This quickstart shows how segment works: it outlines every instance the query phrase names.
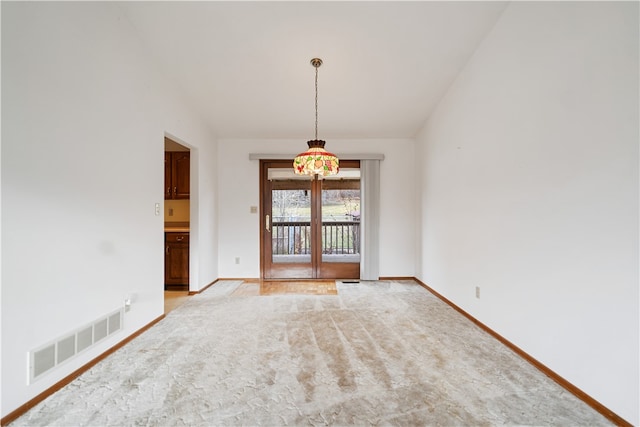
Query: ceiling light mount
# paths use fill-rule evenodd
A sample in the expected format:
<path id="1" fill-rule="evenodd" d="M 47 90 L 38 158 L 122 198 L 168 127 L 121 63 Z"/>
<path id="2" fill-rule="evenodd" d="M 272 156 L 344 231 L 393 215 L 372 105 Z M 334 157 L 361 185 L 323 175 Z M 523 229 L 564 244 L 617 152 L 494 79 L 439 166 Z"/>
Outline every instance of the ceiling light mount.
<path id="1" fill-rule="evenodd" d="M 319 58 L 313 58 L 310 62 L 315 69 L 315 139 L 307 142 L 309 149 L 295 157 L 293 164 L 295 174 L 308 175 L 312 177 L 334 175 L 338 173 L 339 169 L 339 161 L 336 155 L 328 152 L 324 149 L 325 141 L 318 139 L 318 69 L 324 62 Z"/>

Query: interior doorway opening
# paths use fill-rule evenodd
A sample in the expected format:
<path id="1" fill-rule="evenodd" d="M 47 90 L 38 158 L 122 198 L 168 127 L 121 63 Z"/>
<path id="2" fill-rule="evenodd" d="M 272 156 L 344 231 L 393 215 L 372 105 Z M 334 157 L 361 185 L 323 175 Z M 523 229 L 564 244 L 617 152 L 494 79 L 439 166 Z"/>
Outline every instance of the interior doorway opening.
<path id="1" fill-rule="evenodd" d="M 170 138 L 165 136 L 164 141 L 164 159 L 165 163 L 164 180 L 164 292 L 165 314 L 172 309 L 184 302 L 189 291 L 190 275 L 190 238 L 191 160 L 191 153 L 190 148 Z"/>

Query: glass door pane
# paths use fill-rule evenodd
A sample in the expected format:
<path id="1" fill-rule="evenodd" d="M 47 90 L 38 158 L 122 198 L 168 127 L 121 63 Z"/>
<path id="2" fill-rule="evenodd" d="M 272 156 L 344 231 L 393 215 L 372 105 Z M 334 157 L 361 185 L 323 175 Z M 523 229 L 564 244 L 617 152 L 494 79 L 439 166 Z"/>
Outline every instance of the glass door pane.
<path id="1" fill-rule="evenodd" d="M 272 189 L 272 229 L 271 233 L 272 247 L 272 263 L 311 263 L 311 257 L 311 193 L 310 189 L 292 188 L 284 188 L 288 182 L 279 182 L 276 189 Z M 297 187 L 301 182 L 294 181 L 292 187 Z M 311 181 L 306 181 L 307 185 Z"/>
<path id="2" fill-rule="evenodd" d="M 323 263 L 360 263 L 360 169 L 341 169 L 339 174 L 328 179 L 326 177 L 322 182 L 322 197 L 321 217 L 322 227 L 320 232 Z"/>
<path id="3" fill-rule="evenodd" d="M 264 165 L 266 169 L 263 174 L 264 186 L 263 199 L 264 217 L 262 265 L 264 278 L 314 278 L 313 259 L 315 251 L 313 245 L 313 230 L 311 226 L 313 218 L 312 205 L 313 201 L 312 190 L 313 182 L 309 178 L 295 175 L 290 164 L 274 161 Z"/>

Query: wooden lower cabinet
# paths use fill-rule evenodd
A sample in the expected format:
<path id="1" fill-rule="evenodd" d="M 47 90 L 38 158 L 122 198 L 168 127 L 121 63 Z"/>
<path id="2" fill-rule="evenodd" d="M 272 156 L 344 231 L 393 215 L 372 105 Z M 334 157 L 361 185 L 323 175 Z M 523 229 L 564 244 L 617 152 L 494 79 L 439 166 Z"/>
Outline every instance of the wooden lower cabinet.
<path id="1" fill-rule="evenodd" d="M 183 232 L 165 232 L 165 289 L 188 289 L 189 279 L 189 233 Z"/>

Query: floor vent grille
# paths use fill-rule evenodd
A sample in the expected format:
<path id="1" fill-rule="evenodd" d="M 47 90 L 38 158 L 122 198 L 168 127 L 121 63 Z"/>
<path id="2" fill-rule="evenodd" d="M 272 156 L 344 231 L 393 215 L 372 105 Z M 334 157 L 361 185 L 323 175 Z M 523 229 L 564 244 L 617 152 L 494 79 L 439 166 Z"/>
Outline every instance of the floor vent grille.
<path id="1" fill-rule="evenodd" d="M 122 329 L 123 323 L 124 309 L 120 309 L 101 317 L 93 322 L 55 340 L 30 351 L 29 356 L 29 384 L 38 379 L 43 375 L 63 363 L 69 360 L 98 343 L 110 335 Z"/>

